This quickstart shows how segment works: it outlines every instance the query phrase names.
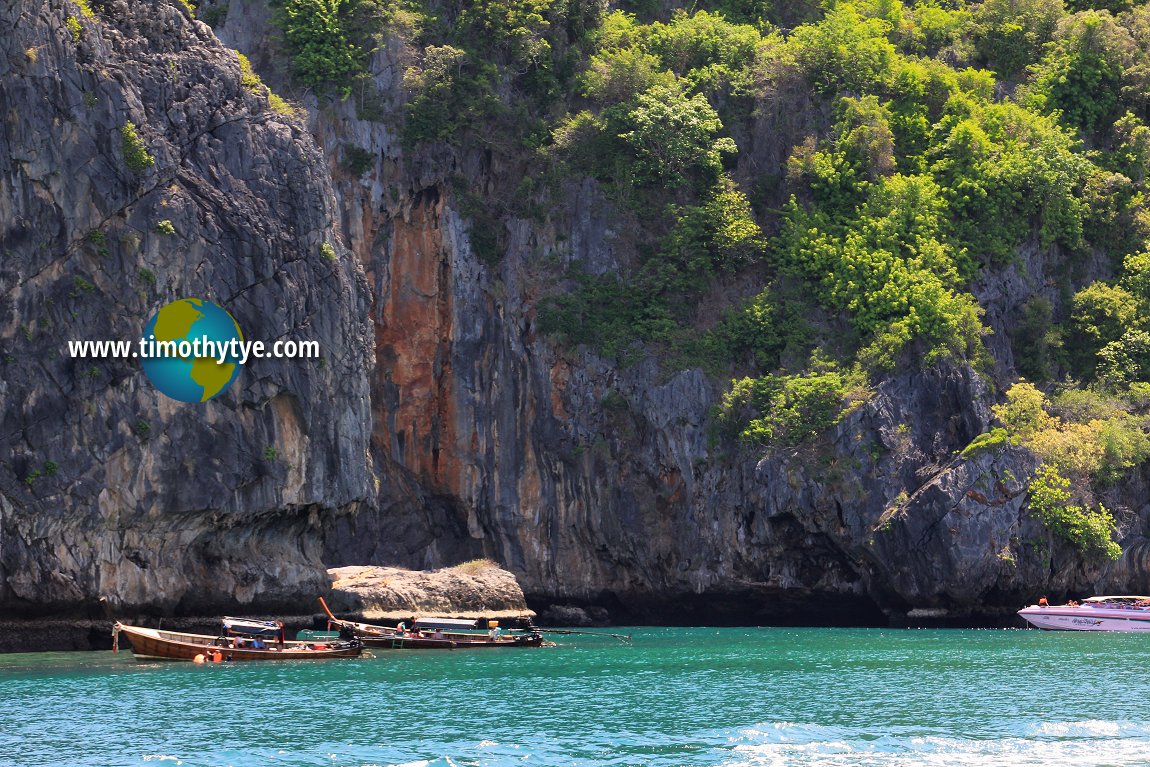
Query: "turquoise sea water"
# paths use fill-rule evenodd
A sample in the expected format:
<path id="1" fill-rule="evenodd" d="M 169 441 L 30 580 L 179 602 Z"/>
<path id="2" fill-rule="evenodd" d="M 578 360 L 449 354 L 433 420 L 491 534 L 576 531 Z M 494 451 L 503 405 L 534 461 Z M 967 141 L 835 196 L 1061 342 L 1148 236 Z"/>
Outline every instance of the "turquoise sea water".
<path id="1" fill-rule="evenodd" d="M 135 663 L 127 652 L 0 655 L 0 765 L 310 766 L 713 765 L 1127 765 L 1150 764 L 1150 636 L 993 630 L 697 629 L 636 629 L 633 646 L 598 638 L 566 637 L 554 648 L 457 652 L 377 652 L 375 659 L 208 665 Z"/>

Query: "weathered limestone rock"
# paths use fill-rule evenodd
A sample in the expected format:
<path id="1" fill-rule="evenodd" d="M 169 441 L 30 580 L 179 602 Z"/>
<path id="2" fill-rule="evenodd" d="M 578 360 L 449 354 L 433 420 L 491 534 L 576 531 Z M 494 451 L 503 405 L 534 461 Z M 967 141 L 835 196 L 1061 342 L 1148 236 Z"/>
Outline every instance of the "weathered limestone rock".
<path id="1" fill-rule="evenodd" d="M 332 589 L 328 603 L 333 611 L 358 613 L 369 619 L 404 619 L 425 616 L 471 618 L 513 618 L 534 616 L 534 612 L 528 609 L 523 593 L 513 574 L 486 560 L 478 560 L 453 567 L 430 571 L 416 571 L 392 567 L 350 566 L 330 570 Z"/>
<path id="2" fill-rule="evenodd" d="M 94 2 L 95 18 L 80 17 L 75 37 L 64 23 L 78 8 L 61 0 L 17 0 L 0 7 L 0 472 L 0 608 L 7 613 L 84 612 L 104 593 L 124 608 L 184 611 L 295 606 L 298 596 L 327 586 L 318 535 L 326 519 L 369 498 L 374 478 L 367 456 L 369 340 L 362 276 L 334 227 L 334 202 L 324 158 L 298 119 L 270 110 L 266 91 L 242 84 L 238 59 L 177 3 Z M 67 354 L 68 339 L 137 339 L 150 315 L 167 302 L 184 296 L 215 300 L 235 316 L 247 339 L 317 340 L 324 360 L 254 360 L 228 392 L 205 404 L 181 405 L 155 392 L 133 360 L 73 360 Z M 133 170 L 123 155 L 121 128 L 131 121 L 155 164 Z M 329 261 L 319 250 L 327 242 L 339 257 Z"/>

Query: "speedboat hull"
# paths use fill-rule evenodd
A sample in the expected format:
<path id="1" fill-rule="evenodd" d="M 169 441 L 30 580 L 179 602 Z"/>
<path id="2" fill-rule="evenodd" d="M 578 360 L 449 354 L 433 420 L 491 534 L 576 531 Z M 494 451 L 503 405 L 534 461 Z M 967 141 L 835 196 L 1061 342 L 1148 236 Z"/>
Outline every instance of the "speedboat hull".
<path id="1" fill-rule="evenodd" d="M 1047 607 L 1031 606 L 1018 611 L 1019 615 L 1034 627 L 1047 630 L 1122 632 L 1150 632 L 1150 610 L 1133 608 L 1100 608 L 1083 605 L 1076 607 L 1054 606 Z"/>

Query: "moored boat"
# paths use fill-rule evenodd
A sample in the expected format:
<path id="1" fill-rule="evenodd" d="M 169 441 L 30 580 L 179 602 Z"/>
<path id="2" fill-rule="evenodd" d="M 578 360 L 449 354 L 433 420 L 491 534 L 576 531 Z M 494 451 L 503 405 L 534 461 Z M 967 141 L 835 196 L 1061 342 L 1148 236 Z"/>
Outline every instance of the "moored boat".
<path id="1" fill-rule="evenodd" d="M 402 624 L 392 627 L 369 624 L 340 619 L 334 616 L 322 596 L 319 601 L 328 619 L 329 626 L 337 627 L 353 636 L 367 646 L 378 649 L 464 649 L 538 647 L 543 645 L 544 641 L 542 634 L 535 630 L 518 632 L 504 631 L 494 624 L 487 633 L 475 631 L 479 621 L 443 618 L 417 618 L 410 629 Z"/>
<path id="2" fill-rule="evenodd" d="M 355 639 L 334 642 L 318 641 L 284 641 L 282 624 L 224 618 L 222 634 L 215 636 L 172 631 L 130 625 L 116 622 L 113 628 L 113 648 L 117 649 L 119 634 L 123 634 L 130 641 L 132 652 L 137 660 L 180 660 L 202 662 L 318 659 L 360 656 L 363 651 L 363 644 Z"/>
<path id="3" fill-rule="evenodd" d="M 1098 596 L 1089 598 L 1080 603 L 1072 601 L 1064 605 L 1049 605 L 1044 598 L 1038 604 L 1029 606 L 1018 611 L 1019 615 L 1036 628 L 1051 630 L 1134 632 L 1150 631 L 1150 597 L 1134 595 Z"/>

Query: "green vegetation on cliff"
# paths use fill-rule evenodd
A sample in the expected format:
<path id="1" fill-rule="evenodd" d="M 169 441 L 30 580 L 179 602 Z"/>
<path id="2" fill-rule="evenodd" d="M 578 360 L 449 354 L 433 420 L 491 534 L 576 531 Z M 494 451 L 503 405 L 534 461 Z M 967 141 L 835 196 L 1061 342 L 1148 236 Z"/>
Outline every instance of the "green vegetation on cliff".
<path id="1" fill-rule="evenodd" d="M 1137 383 L 1120 394 L 1101 385 L 1086 389 L 1064 386 L 1051 400 L 1033 385 L 1022 381 L 1008 390 L 1004 401 L 993 408 L 994 416 L 1003 426 L 979 437 L 962 453 L 966 457 L 988 450 L 1019 444 L 1032 452 L 1042 463 L 1028 483 L 1030 510 L 1055 533 L 1069 541 L 1086 555 L 1115 560 L 1122 551 L 1111 538 L 1116 526 L 1113 516 L 1095 498 L 1130 472 L 1150 458 L 1150 439 L 1146 432 L 1150 422 L 1150 385 Z"/>
<path id="2" fill-rule="evenodd" d="M 135 124 L 129 121 L 120 128 L 121 140 L 121 148 L 124 158 L 124 162 L 128 169 L 136 173 L 142 173 L 155 164 L 155 160 L 144 141 L 139 135 Z"/>
<path id="3" fill-rule="evenodd" d="M 481 260 L 496 266 L 513 218 L 546 218 L 572 180 L 589 177 L 615 220 L 616 273 L 553 272 L 539 297 L 538 328 L 562 344 L 583 345 L 626 362 L 655 352 L 667 368 L 697 366 L 734 382 L 722 413 L 734 431 L 755 442 L 784 445 L 834 424 L 866 384 L 898 371 L 950 360 L 992 370 L 983 295 L 1015 273 L 1032 282 L 1026 300 L 1005 308 L 1003 323 L 1017 370 L 1040 385 L 1070 377 L 1118 395 L 1150 379 L 1150 263 L 1145 196 L 1150 154 L 1150 6 L 1015 0 L 832 1 L 798 12 L 758 2 L 719 0 L 679 8 L 644 2 L 614 4 L 588 0 L 511 0 L 477 5 L 450 0 L 279 0 L 278 18 L 300 82 L 347 93 L 388 34 L 410 44 L 400 134 L 410 148 L 442 141 L 516 169 L 514 185 L 478 187 L 466 179 L 456 189 Z M 971 445 L 974 451 L 1021 438 L 1013 432 Z M 1090 481 L 1106 481 L 1113 468 L 1099 463 Z"/>

